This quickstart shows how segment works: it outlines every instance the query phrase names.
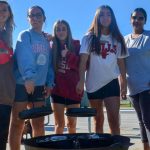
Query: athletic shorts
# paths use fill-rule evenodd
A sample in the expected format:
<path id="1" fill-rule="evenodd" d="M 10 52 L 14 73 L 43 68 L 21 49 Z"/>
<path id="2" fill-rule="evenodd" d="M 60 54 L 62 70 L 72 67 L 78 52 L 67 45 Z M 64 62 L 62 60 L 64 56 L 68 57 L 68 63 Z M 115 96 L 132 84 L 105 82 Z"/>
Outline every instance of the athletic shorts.
<path id="1" fill-rule="evenodd" d="M 15 100 L 13 101 L 18 102 L 38 102 L 46 100 L 44 98 L 44 86 L 35 86 L 34 93 L 32 94 L 28 94 L 26 90 L 24 85 L 17 84 L 16 86 L 15 95 Z"/>
<path id="2" fill-rule="evenodd" d="M 120 89 L 118 79 L 115 79 L 113 80 L 103 87 L 96 91 L 92 93 L 87 93 L 88 99 L 91 100 L 98 99 L 102 99 L 102 100 L 109 97 L 113 97 L 115 96 L 120 97 Z"/>
<path id="3" fill-rule="evenodd" d="M 66 98 L 52 94 L 51 97 L 52 97 L 51 102 L 54 103 L 63 104 L 67 106 L 67 105 L 80 104 L 80 101 L 74 100 L 67 98 Z"/>

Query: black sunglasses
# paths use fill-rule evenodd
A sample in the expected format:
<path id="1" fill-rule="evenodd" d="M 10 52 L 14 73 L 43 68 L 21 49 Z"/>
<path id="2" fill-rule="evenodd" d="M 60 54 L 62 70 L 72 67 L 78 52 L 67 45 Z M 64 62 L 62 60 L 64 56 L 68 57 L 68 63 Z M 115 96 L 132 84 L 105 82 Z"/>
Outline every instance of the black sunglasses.
<path id="1" fill-rule="evenodd" d="M 132 19 L 135 20 L 143 21 L 144 19 L 144 17 L 142 16 L 138 17 L 136 16 L 132 16 Z"/>
<path id="2" fill-rule="evenodd" d="M 32 19 L 32 18 L 36 17 L 37 19 L 41 19 L 43 15 L 41 14 L 43 13 L 38 13 L 34 14 L 31 14 L 27 16 Z"/>

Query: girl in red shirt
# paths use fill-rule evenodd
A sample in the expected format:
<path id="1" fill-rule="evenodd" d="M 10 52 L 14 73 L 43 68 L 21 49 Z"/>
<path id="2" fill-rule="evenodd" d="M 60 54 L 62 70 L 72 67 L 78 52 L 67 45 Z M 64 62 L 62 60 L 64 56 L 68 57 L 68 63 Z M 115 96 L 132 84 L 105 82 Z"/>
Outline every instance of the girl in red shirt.
<path id="1" fill-rule="evenodd" d="M 53 62 L 55 70 L 55 86 L 52 92 L 52 106 L 54 111 L 55 123 L 55 130 L 56 134 L 60 134 L 63 133 L 64 127 L 65 125 L 64 110 L 70 108 L 75 108 L 80 107 L 80 103 L 82 94 L 77 94 L 76 90 L 76 86 L 79 80 L 79 74 L 78 70 L 79 60 L 79 54 L 80 44 L 78 40 L 73 40 L 69 24 L 66 21 L 62 20 L 58 20 L 54 25 L 54 30 L 53 51 Z M 67 117 L 67 124 L 68 132 L 71 133 L 75 133 L 76 131 L 76 118 L 74 117 Z"/>

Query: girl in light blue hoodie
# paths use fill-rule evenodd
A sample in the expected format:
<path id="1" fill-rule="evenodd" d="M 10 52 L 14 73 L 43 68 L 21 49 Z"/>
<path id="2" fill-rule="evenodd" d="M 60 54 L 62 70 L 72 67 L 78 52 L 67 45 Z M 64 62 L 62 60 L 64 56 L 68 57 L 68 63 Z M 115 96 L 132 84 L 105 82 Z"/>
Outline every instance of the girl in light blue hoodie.
<path id="1" fill-rule="evenodd" d="M 42 26 L 46 19 L 44 10 L 38 6 L 34 6 L 29 8 L 27 16 L 29 22 L 32 28 L 24 31 L 19 34 L 16 46 L 15 53 L 15 68 L 14 68 L 16 80 L 16 84 L 15 101 L 13 106 L 12 115 L 12 119 L 10 129 L 10 134 L 9 138 L 11 150 L 20 150 L 20 144 L 24 125 L 24 121 L 18 119 L 18 113 L 27 108 L 30 108 L 30 102 L 33 102 L 35 107 L 39 107 L 44 105 L 45 88 L 46 86 L 46 95 L 49 96 L 54 80 L 54 75 L 51 60 L 51 50 L 49 44 L 42 31 Z M 44 117 L 39 117 L 41 118 L 34 119 L 33 118 L 31 122 L 33 130 L 33 136 L 40 136 L 44 135 Z"/>

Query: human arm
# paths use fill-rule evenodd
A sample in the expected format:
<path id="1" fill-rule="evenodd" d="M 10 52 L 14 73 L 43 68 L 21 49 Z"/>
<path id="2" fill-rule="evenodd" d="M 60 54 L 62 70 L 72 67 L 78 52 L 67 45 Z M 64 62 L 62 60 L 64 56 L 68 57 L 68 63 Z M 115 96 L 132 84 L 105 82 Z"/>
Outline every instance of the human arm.
<path id="1" fill-rule="evenodd" d="M 87 69 L 87 64 L 89 56 L 88 54 L 82 53 L 84 54 L 80 54 L 80 58 L 79 69 L 79 82 L 77 83 L 76 90 L 78 94 L 82 94 L 82 93 L 84 90 L 85 77 L 86 67 Z"/>
<path id="2" fill-rule="evenodd" d="M 34 92 L 34 84 L 35 80 L 34 82 L 36 75 L 36 65 L 34 55 L 32 49 L 30 33 L 27 31 L 23 31 L 25 32 L 21 32 L 18 37 L 16 46 L 15 51 L 15 58 L 16 58 L 19 71 L 25 83 L 25 87 L 28 93 L 30 94 Z"/>
<path id="3" fill-rule="evenodd" d="M 87 65 L 89 61 L 90 53 L 91 37 L 92 36 L 85 35 L 82 40 L 80 51 L 80 55 L 79 66 L 79 82 L 78 82 L 76 87 L 76 91 L 78 94 L 82 94 L 82 93 L 84 90 L 85 77 L 85 73 L 87 68 Z"/>
<path id="4" fill-rule="evenodd" d="M 125 62 L 124 58 L 118 58 L 117 61 L 119 67 L 120 73 L 119 80 L 120 86 L 121 98 L 125 100 L 127 97 L 126 98 L 127 91 L 127 87 L 126 72 Z"/>
<path id="5" fill-rule="evenodd" d="M 52 51 L 50 48 L 49 60 L 48 69 L 46 81 L 45 90 L 45 96 L 47 97 L 51 95 L 51 92 L 53 88 L 54 84 L 54 71 L 52 61 Z"/>

